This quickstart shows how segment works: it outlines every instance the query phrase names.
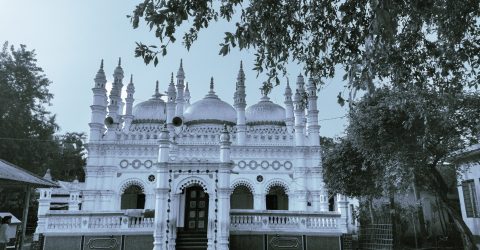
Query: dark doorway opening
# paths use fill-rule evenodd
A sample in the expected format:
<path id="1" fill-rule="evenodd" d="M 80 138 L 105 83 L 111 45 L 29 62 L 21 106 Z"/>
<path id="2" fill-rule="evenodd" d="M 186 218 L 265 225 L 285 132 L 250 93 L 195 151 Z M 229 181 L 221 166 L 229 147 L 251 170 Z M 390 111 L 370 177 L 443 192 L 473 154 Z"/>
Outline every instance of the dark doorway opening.
<path id="1" fill-rule="evenodd" d="M 204 192 L 203 188 L 195 186 L 186 189 L 185 219 L 184 230 L 191 231 L 207 231 L 208 215 L 208 205 L 209 199 L 208 194 Z"/>

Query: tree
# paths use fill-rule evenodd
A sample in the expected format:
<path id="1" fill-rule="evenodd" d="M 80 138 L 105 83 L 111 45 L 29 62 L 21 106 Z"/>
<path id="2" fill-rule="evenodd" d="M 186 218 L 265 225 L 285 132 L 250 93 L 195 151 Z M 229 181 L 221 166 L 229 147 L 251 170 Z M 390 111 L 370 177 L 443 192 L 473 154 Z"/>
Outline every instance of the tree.
<path id="1" fill-rule="evenodd" d="M 138 28 L 143 19 L 161 44 L 148 45 L 138 42 L 135 52 L 137 57 L 142 57 L 147 64 L 153 62 L 156 66 L 160 56 L 166 55 L 168 46 L 176 41 L 178 36 L 182 35 L 183 44 L 188 50 L 199 36 L 202 29 L 206 29 L 212 21 L 225 20 L 232 23 L 232 29 L 225 32 L 224 40 L 220 45 L 220 55 L 227 55 L 232 48 L 236 47 L 240 49 L 254 48 L 256 52 L 255 57 L 255 70 L 259 71 L 268 70 L 269 80 L 275 79 L 279 84 L 278 73 L 285 72 L 285 65 L 291 61 L 304 65 L 305 73 L 317 79 L 335 76 L 335 66 L 342 65 L 347 73 L 343 79 L 349 79 L 348 86 L 352 89 L 371 89 L 375 84 L 387 82 L 400 86 L 412 83 L 421 86 L 431 86 L 438 89 L 459 88 L 466 86 L 477 86 L 480 79 L 477 73 L 480 66 L 480 30 L 478 21 L 480 10 L 479 0 L 468 0 L 459 5 L 457 0 L 436 1 L 430 0 L 409 0 L 405 1 L 391 0 L 318 0 L 314 1 L 292 0 L 265 1 L 261 0 L 244 1 L 240 0 L 207 1 L 183 0 L 145 0 L 137 5 L 130 18 L 133 28 Z M 186 33 L 178 34 L 178 27 L 185 27 Z"/>
<path id="2" fill-rule="evenodd" d="M 29 51 L 24 44 L 17 48 L 5 42 L 0 54 L 0 158 L 27 169 L 42 176 L 49 167 L 54 174 L 59 174 L 58 178 L 72 179 L 77 175 L 82 179 L 83 173 L 81 169 L 85 163 L 83 142 L 84 134 L 80 133 L 67 133 L 61 137 L 54 134 L 59 128 L 55 121 L 55 116 L 45 109 L 53 97 L 48 88 L 51 82 L 44 74 L 42 68 L 37 65 L 35 51 Z"/>
<path id="3" fill-rule="evenodd" d="M 412 87 L 410 90 L 384 87 L 376 90 L 355 103 L 349 114 L 349 123 L 346 136 L 333 152 L 328 155 L 324 165 L 326 185 L 330 190 L 354 196 L 363 196 L 384 194 L 389 195 L 395 192 L 406 190 L 413 182 L 438 196 L 442 206 L 453 219 L 457 228 L 464 238 L 464 245 L 466 249 L 474 249 L 473 236 L 453 204 L 447 199 L 448 186 L 441 172 L 446 168 L 455 171 L 460 171 L 452 164 L 446 164 L 453 153 L 463 149 L 472 144 L 477 143 L 478 128 L 480 111 L 480 96 L 476 93 L 461 91 L 454 93 L 439 93 Z M 364 188 L 357 190 L 360 185 Z M 374 190 L 378 192 L 368 192 Z"/>
<path id="4" fill-rule="evenodd" d="M 67 133 L 63 135 L 55 137 L 58 144 L 58 151 L 54 156 L 51 163 L 52 169 L 52 175 L 57 179 L 67 181 L 71 181 L 77 179 L 84 182 L 85 176 L 83 169 L 86 163 L 84 141 L 86 137 L 84 133 Z"/>
<path id="5" fill-rule="evenodd" d="M 43 71 L 36 63 L 35 52 L 27 50 L 25 44 L 16 49 L 13 45 L 9 47 L 8 42 L 5 42 L 0 55 L 0 156 L 1 158 L 34 172 L 41 173 L 47 169 L 49 160 L 53 157 L 52 152 L 55 152 L 57 145 L 53 138 L 53 134 L 57 131 L 58 126 L 55 122 L 55 116 L 50 114 L 45 108 L 45 105 L 49 105 L 53 95 L 47 90 L 50 82 L 43 73 Z"/>

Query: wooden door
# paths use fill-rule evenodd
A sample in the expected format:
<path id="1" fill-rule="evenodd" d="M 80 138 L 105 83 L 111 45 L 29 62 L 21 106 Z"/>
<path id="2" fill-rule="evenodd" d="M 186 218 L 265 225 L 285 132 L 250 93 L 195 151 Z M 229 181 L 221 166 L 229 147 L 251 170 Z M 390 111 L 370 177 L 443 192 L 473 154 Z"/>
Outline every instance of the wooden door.
<path id="1" fill-rule="evenodd" d="M 193 187 L 187 188 L 186 194 L 185 215 L 185 230 L 192 231 L 207 231 L 208 215 L 208 200 L 209 202 L 208 194 L 204 192 L 202 188 L 197 186 Z"/>

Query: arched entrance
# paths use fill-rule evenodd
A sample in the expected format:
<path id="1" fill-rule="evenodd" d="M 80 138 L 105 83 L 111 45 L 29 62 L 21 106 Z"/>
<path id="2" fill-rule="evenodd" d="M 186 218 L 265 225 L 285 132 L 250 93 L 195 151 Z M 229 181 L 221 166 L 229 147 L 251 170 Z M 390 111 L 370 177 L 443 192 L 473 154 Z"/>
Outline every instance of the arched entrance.
<path id="1" fill-rule="evenodd" d="M 144 194 L 142 189 L 139 185 L 133 184 L 126 188 L 121 197 L 121 209 L 144 209 L 145 205 L 145 194 Z"/>
<path id="2" fill-rule="evenodd" d="M 269 210 L 288 210 L 288 197 L 285 191 L 284 187 L 283 187 L 279 185 L 273 185 L 269 190 L 266 196 L 266 209 Z"/>
<path id="3" fill-rule="evenodd" d="M 230 205 L 231 209 L 253 209 L 253 195 L 249 188 L 243 185 L 238 185 L 234 190 L 231 195 L 230 200 Z"/>
<path id="4" fill-rule="evenodd" d="M 204 191 L 202 187 L 198 186 L 192 186 L 185 189 L 186 201 L 185 206 L 185 221 L 184 230 L 191 231 L 207 231 L 208 219 L 208 212 L 209 198 L 208 194 Z"/>

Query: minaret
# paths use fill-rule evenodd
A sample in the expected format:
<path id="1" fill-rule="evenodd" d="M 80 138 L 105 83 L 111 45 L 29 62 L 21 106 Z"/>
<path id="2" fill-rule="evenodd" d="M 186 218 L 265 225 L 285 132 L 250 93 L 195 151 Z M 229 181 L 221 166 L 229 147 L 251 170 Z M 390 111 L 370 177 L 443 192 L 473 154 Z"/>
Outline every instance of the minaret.
<path id="1" fill-rule="evenodd" d="M 190 105 L 190 97 L 191 99 L 189 88 L 189 84 L 187 81 L 185 89 L 185 96 L 184 94 L 185 98 L 183 99 L 185 99 L 184 112 Z"/>
<path id="2" fill-rule="evenodd" d="M 175 115 L 181 117 L 183 116 L 183 110 L 185 100 L 184 97 L 184 89 L 185 85 L 184 84 L 185 74 L 183 68 L 183 64 L 182 60 L 181 60 L 179 69 L 177 73 L 177 85 L 176 83 L 177 90 L 176 103 L 177 103 Z"/>
<path id="3" fill-rule="evenodd" d="M 168 99 L 166 104 L 167 108 L 167 119 L 168 129 L 170 132 L 174 132 L 173 131 L 172 121 L 175 116 L 176 100 L 176 92 L 174 84 L 173 73 L 172 71 L 171 76 L 171 78 L 167 92 Z"/>
<path id="4" fill-rule="evenodd" d="M 237 141 L 238 145 L 245 145 L 246 135 L 246 121 L 245 114 L 246 102 L 245 97 L 246 99 L 245 88 L 245 75 L 243 69 L 243 64 L 241 60 L 240 67 L 237 78 L 236 89 L 234 96 L 234 106 L 237 112 Z"/>
<path id="5" fill-rule="evenodd" d="M 307 89 L 308 102 L 307 117 L 307 127 L 309 142 L 310 146 L 320 146 L 320 142 L 319 131 L 320 127 L 318 124 L 318 118 L 317 99 L 318 99 L 316 91 L 317 91 L 315 83 L 313 79 L 309 78 Z"/>
<path id="6" fill-rule="evenodd" d="M 89 107 L 91 107 L 91 123 L 89 123 L 90 129 L 90 141 L 96 141 L 101 139 L 104 132 L 105 132 L 104 121 L 106 114 L 106 98 L 107 100 L 105 85 L 107 81 L 105 75 L 103 68 L 103 59 L 102 59 L 100 67 L 94 79 L 95 83 L 94 87 L 92 88 L 93 96 L 93 104 Z"/>
<path id="7" fill-rule="evenodd" d="M 123 83 L 122 83 L 124 75 L 123 74 L 123 70 L 121 66 L 121 60 L 119 57 L 118 65 L 115 69 L 113 75 L 114 79 L 110 93 L 109 98 L 110 98 L 110 102 L 108 108 L 108 116 L 112 118 L 114 122 L 114 123 L 118 123 L 120 119 L 119 120 L 120 117 L 121 109 L 123 106 L 121 98 L 121 91 L 123 87 Z"/>
<path id="8" fill-rule="evenodd" d="M 297 87 L 296 92 L 294 97 L 294 101 L 295 133 L 295 138 L 296 146 L 304 146 L 304 136 L 305 138 L 304 131 L 305 125 L 304 123 L 305 119 L 304 102 L 303 97 L 304 87 L 303 89 L 304 80 L 302 75 L 297 76 Z"/>
<path id="9" fill-rule="evenodd" d="M 289 80 L 287 77 L 287 85 L 285 89 L 285 95 L 284 93 L 285 98 L 284 105 L 285 103 L 286 111 L 286 122 L 287 128 L 289 132 L 293 131 L 294 121 L 293 101 L 292 100 L 292 91 L 289 84 Z"/>
<path id="10" fill-rule="evenodd" d="M 130 81 L 128 85 L 127 86 L 127 91 L 126 89 L 127 94 L 126 101 L 126 109 L 124 119 L 125 123 L 124 130 L 128 130 L 130 126 L 133 119 L 133 113 L 132 115 L 133 105 L 134 100 L 133 96 L 135 92 L 135 88 L 133 82 L 133 75 L 131 75 Z"/>
<path id="11" fill-rule="evenodd" d="M 305 96 L 306 96 L 305 89 L 305 85 L 304 78 L 300 73 L 299 76 L 297 78 L 297 82 L 296 84 L 299 91 L 304 112 L 303 115 L 303 120 L 302 122 L 305 132 L 307 119 L 305 115 L 305 110 L 307 102 L 306 103 Z"/>

